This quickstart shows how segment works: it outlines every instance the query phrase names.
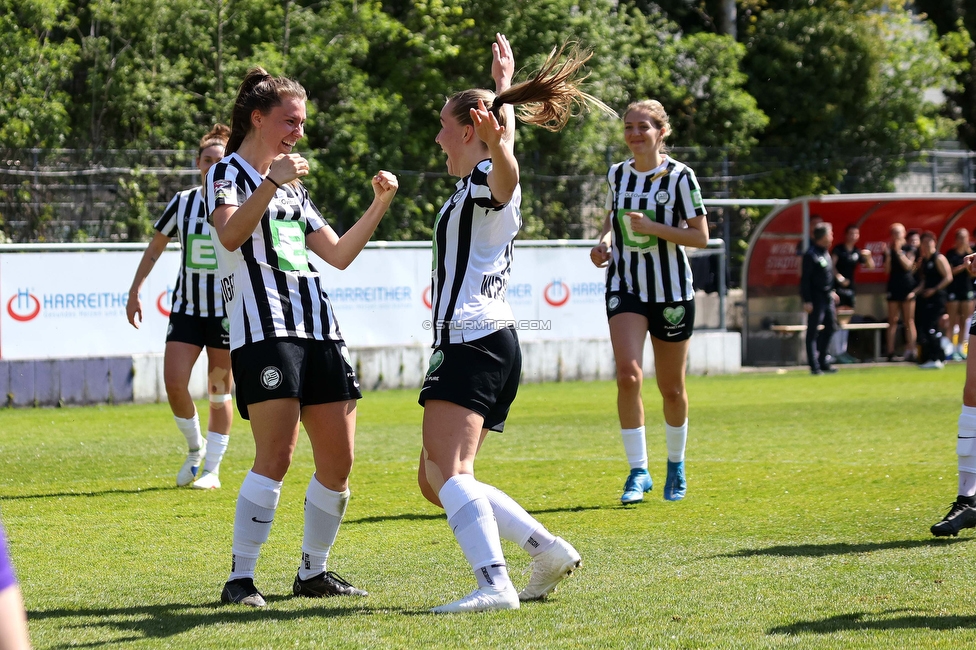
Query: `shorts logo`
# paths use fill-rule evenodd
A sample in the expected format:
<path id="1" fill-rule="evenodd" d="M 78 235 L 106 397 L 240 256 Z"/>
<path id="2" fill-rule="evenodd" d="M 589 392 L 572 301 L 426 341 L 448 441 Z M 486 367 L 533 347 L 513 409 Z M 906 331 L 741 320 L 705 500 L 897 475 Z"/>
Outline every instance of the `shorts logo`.
<path id="1" fill-rule="evenodd" d="M 221 319 L 221 326 L 223 330 L 225 333 L 229 333 L 229 319 L 225 317 Z"/>
<path id="2" fill-rule="evenodd" d="M 667 204 L 670 200 L 670 194 L 665 190 L 659 190 L 655 195 L 655 199 L 658 204 Z"/>
<path id="3" fill-rule="evenodd" d="M 168 336 L 172 335 L 173 331 L 174 328 L 172 323 L 168 324 L 167 335 Z"/>
<path id="4" fill-rule="evenodd" d="M 342 345 L 339 350 L 342 358 L 349 367 L 352 367 L 351 358 L 348 348 L 344 345 Z"/>
<path id="5" fill-rule="evenodd" d="M 282 374 L 280 370 L 274 366 L 270 366 L 261 371 L 261 383 L 264 388 L 268 390 L 272 390 L 278 387 L 282 381 Z"/>
<path id="6" fill-rule="evenodd" d="M 620 305 L 620 297 L 615 295 L 610 297 L 607 304 L 609 311 L 613 311 L 617 309 Z"/>
<path id="7" fill-rule="evenodd" d="M 427 372 L 428 376 L 432 375 L 442 364 L 444 360 L 444 354 L 442 350 L 437 350 L 431 355 Z"/>
<path id="8" fill-rule="evenodd" d="M 666 320 L 673 325 L 678 325 L 683 321 L 686 311 L 684 306 L 680 306 L 676 307 L 668 307 L 664 309 L 663 314 Z"/>

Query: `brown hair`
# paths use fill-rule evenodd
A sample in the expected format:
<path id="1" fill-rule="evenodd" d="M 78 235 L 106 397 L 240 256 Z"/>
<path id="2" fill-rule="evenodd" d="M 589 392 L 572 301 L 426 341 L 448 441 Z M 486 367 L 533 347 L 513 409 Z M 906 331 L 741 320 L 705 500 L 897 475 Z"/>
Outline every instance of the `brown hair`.
<path id="1" fill-rule="evenodd" d="M 274 77 L 261 67 L 255 67 L 248 71 L 239 88 L 232 114 L 230 138 L 225 149 L 226 155 L 237 151 L 251 128 L 251 115 L 255 109 L 266 115 L 275 107 L 281 104 L 282 97 L 291 97 L 304 101 L 307 97 L 306 91 L 297 81 L 284 77 Z"/>
<path id="2" fill-rule="evenodd" d="M 198 149 L 198 157 L 202 154 L 204 150 L 212 146 L 218 146 L 225 149 L 232 130 L 227 125 L 220 123 L 216 123 L 208 133 L 201 138 Z"/>
<path id="3" fill-rule="evenodd" d="M 452 115 L 461 125 L 471 125 L 470 109 L 477 107 L 481 99 L 498 120 L 501 126 L 506 126 L 504 114 L 500 109 L 506 103 L 517 107 L 516 114 L 519 120 L 556 132 L 565 127 L 575 108 L 585 109 L 593 106 L 616 117 L 615 111 L 595 97 L 581 90 L 580 85 L 587 75 L 576 77 L 580 69 L 593 56 L 591 52 L 580 50 L 575 44 L 566 52 L 568 43 L 553 49 L 540 70 L 530 79 L 512 86 L 498 95 L 489 90 L 481 89 L 469 89 L 455 94 L 449 100 Z"/>

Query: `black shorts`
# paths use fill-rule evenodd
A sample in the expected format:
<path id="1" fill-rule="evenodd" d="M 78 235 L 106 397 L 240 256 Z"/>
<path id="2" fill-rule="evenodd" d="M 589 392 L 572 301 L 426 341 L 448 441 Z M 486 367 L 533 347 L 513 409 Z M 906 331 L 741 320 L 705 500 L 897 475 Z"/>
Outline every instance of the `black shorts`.
<path id="1" fill-rule="evenodd" d="M 211 317 L 190 316 L 178 313 L 170 313 L 166 342 L 178 342 L 187 343 L 201 348 L 205 347 L 217 349 L 230 349 L 229 319 L 217 316 Z"/>
<path id="2" fill-rule="evenodd" d="M 419 399 L 421 407 L 428 400 L 444 400 L 472 410 L 484 417 L 484 428 L 499 432 L 503 431 L 510 408 L 517 394 L 521 371 L 521 353 L 516 332 L 510 327 L 473 341 L 439 346 L 433 352 Z"/>
<path id="3" fill-rule="evenodd" d="M 608 320 L 619 313 L 635 313 L 646 317 L 648 321 L 648 328 L 650 335 L 662 341 L 679 342 L 689 339 L 693 333 L 695 317 L 695 300 L 668 302 L 642 302 L 637 295 L 627 292 L 611 292 L 606 295 L 606 307 Z"/>
<path id="4" fill-rule="evenodd" d="M 974 294 L 973 290 L 969 289 L 966 290 L 954 291 L 952 285 L 947 292 L 947 302 L 963 302 L 973 300 Z"/>
<path id="5" fill-rule="evenodd" d="M 838 296 L 838 307 L 844 307 L 853 309 L 855 306 L 855 291 L 853 287 L 837 287 L 835 290 Z"/>
<path id="6" fill-rule="evenodd" d="M 274 338 L 246 345 L 231 352 L 232 369 L 237 387 L 237 405 L 242 418 L 248 420 L 248 405 L 274 399 L 297 398 L 302 406 L 345 401 L 362 397 L 355 372 L 344 341 L 327 341 L 289 338 Z"/>
<path id="7" fill-rule="evenodd" d="M 890 302 L 903 302 L 908 301 L 908 294 L 914 291 L 915 286 L 889 286 L 886 293 L 886 299 Z"/>

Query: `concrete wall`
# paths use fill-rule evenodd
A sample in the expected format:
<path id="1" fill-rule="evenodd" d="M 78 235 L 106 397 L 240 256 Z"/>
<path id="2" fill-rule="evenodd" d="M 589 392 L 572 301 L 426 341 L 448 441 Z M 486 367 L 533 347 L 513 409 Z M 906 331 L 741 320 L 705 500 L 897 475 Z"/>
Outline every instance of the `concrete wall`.
<path id="1" fill-rule="evenodd" d="M 0 361 L 0 388 L 9 406 L 47 406 L 81 404 L 166 401 L 162 354 L 147 354 L 129 357 L 53 360 Z M 611 380 L 614 376 L 614 363 L 609 339 L 591 340 L 523 342 L 523 383 L 566 381 Z M 368 391 L 397 388 L 418 389 L 423 381 L 430 349 L 425 347 L 401 347 L 397 348 L 362 348 L 350 350 L 363 389 Z M 741 340 L 738 332 L 698 331 L 691 339 L 688 368 L 690 374 L 737 374 L 741 368 Z M 195 398 L 204 398 L 207 391 L 207 367 L 205 353 L 198 361 L 191 376 L 190 389 Z M 645 348 L 644 373 L 649 376 L 654 375 L 653 354 L 649 343 Z"/>

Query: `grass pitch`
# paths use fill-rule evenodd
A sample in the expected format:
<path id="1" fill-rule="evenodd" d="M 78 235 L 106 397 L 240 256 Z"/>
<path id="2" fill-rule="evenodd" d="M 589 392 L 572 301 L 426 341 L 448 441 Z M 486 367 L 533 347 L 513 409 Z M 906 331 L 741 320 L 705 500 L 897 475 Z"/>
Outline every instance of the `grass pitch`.
<path id="1" fill-rule="evenodd" d="M 371 593 L 367 599 L 296 600 L 289 595 L 300 552 L 303 494 L 313 467 L 307 440 L 301 441 L 285 484 L 275 525 L 258 565 L 256 582 L 270 602 L 264 611 L 217 604 L 228 570 L 236 492 L 254 453 L 247 423 L 236 420 L 218 491 L 202 492 L 173 487 L 186 448 L 165 404 L 0 411 L 0 507 L 29 612 L 31 638 L 37 648 L 100 647 L 153 648 L 442 648 L 941 647 L 957 649 L 976 642 L 976 533 L 966 530 L 956 539 L 933 539 L 927 529 L 944 515 L 956 493 L 955 439 L 964 369 L 957 363 L 938 373 L 910 367 L 846 368 L 834 376 L 813 377 L 801 372 L 689 379 L 688 498 L 675 504 L 660 499 L 666 457 L 659 399 L 652 378 L 645 389 L 653 490 L 638 506 L 622 507 L 618 499 L 627 470 L 615 418 L 615 387 L 610 383 L 523 385 L 505 433 L 488 438 L 477 466 L 478 477 L 503 489 L 581 552 L 585 565 L 547 602 L 525 604 L 519 611 L 434 617 L 427 609 L 466 594 L 475 583 L 440 511 L 423 501 L 415 484 L 421 414 L 413 392 L 368 393 L 360 403 L 356 462 L 351 480 L 352 499 L 329 567 Z M 525 585 L 528 556 L 506 541 L 506 553 L 516 586 Z"/>

